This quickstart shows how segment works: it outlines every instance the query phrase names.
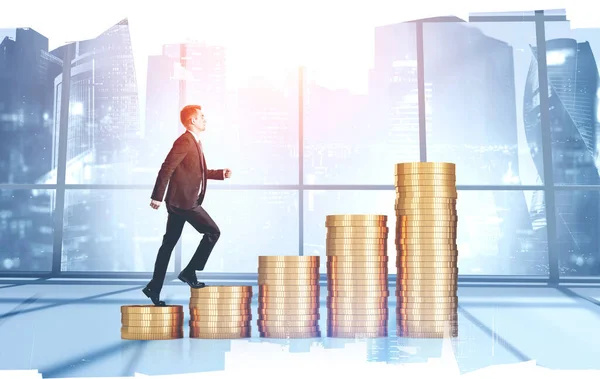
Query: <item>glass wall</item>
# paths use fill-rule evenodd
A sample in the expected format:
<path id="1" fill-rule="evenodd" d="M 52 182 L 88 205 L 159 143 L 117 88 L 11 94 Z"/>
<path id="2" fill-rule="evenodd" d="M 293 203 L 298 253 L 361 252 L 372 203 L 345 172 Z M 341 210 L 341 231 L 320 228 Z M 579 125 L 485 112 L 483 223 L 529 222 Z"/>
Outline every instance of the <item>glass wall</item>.
<path id="1" fill-rule="evenodd" d="M 177 114 L 184 104 L 202 104 L 208 127 L 202 140 L 209 168 L 233 168 L 233 178 L 225 182 L 210 181 L 204 206 L 222 231 L 205 271 L 212 273 L 255 275 L 258 255 L 325 255 L 325 215 L 337 213 L 374 213 L 390 215 L 388 227 L 393 228 L 393 164 L 408 161 L 448 161 L 457 163 L 460 273 L 466 276 L 537 276 L 541 278 L 600 276 L 600 177 L 596 134 L 600 127 L 598 68 L 595 56 L 600 53 L 599 30 L 573 30 L 564 16 L 523 11 L 515 14 L 474 14 L 469 21 L 451 17 L 377 26 L 363 37 L 338 33 L 334 39 L 343 47 L 360 38 L 374 38 L 372 49 L 356 42 L 355 55 L 367 58 L 362 67 L 346 53 L 333 48 L 300 71 L 292 66 L 278 69 L 277 80 L 258 72 L 236 81 L 243 66 L 256 67 L 261 59 L 246 48 L 242 54 L 224 43 L 166 43 L 140 59 L 128 20 L 122 20 L 95 38 L 50 49 L 49 39 L 31 28 L 0 30 L 0 275 L 37 275 L 42 272 L 122 276 L 151 272 L 164 233 L 167 215 L 163 205 L 157 212 L 148 206 L 156 175 L 174 140 L 184 131 Z M 187 224 L 168 270 L 177 273 L 194 252 L 202 236 Z M 540 75 L 548 77 L 548 98 L 540 88 Z"/>

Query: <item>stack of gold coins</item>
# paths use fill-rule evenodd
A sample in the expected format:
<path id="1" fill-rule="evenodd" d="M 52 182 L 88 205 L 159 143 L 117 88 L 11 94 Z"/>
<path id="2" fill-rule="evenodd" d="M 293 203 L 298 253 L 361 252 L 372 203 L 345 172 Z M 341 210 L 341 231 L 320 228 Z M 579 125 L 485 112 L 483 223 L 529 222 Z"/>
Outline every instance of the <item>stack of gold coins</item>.
<path id="1" fill-rule="evenodd" d="M 164 306 L 144 305 L 127 305 L 121 307 L 121 320 L 122 324 L 121 331 L 121 338 L 129 340 L 163 340 L 183 338 L 183 307 L 180 305 Z"/>
<path id="2" fill-rule="evenodd" d="M 320 337 L 319 320 L 320 297 L 319 284 L 319 274 L 320 256 L 260 256 L 258 267 L 259 294 L 258 301 L 258 325 L 260 337 L 271 338 L 307 338 Z"/>
<path id="3" fill-rule="evenodd" d="M 247 338 L 251 337 L 251 316 L 252 286 L 209 286 L 198 289 L 191 289 L 190 308 L 190 338 L 211 339 L 226 339 Z"/>
<path id="4" fill-rule="evenodd" d="M 328 337 L 352 338 L 358 337 L 374 338 L 387 336 L 388 310 L 388 273 L 387 238 L 388 234 L 387 215 L 330 215 L 326 217 L 327 239 L 326 243 L 328 294 L 327 300 L 328 312 Z"/>
<path id="5" fill-rule="evenodd" d="M 457 214 L 456 205 L 457 197 L 455 165 L 451 163 L 424 162 L 426 163 L 403 163 L 395 165 L 397 194 L 395 206 L 397 217 L 396 235 L 398 280 L 396 292 L 397 300 L 397 330 L 399 336 L 418 338 L 441 338 L 445 336 L 454 337 L 458 335 L 458 323 L 457 312 L 458 302 L 457 289 L 458 269 L 457 264 L 458 254 L 456 242 L 457 232 Z"/>

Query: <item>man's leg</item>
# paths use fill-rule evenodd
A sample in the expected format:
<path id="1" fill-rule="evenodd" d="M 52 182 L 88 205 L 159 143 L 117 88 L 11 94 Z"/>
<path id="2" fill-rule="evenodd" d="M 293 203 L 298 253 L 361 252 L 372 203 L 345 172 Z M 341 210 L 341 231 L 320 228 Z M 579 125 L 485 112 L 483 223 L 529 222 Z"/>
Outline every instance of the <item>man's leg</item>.
<path id="1" fill-rule="evenodd" d="M 186 212 L 186 220 L 200 233 L 204 234 L 202 239 L 192 258 L 186 268 L 182 271 L 181 276 L 192 281 L 197 281 L 196 275 L 195 271 L 200 271 L 204 270 L 207 261 L 214 247 L 220 236 L 220 230 L 214 221 L 201 206 L 198 206 L 193 209 Z M 204 283 L 198 283 L 199 285 L 204 286 Z"/>
<path id="2" fill-rule="evenodd" d="M 167 224 L 161 247 L 160 247 L 156 258 L 152 280 L 148 284 L 144 292 L 156 304 L 154 297 L 157 299 L 161 292 L 172 252 L 180 237 L 185 223 L 185 217 L 172 209 L 167 208 L 168 210 L 168 217 Z M 150 292 L 152 296 L 148 295 L 146 292 Z"/>

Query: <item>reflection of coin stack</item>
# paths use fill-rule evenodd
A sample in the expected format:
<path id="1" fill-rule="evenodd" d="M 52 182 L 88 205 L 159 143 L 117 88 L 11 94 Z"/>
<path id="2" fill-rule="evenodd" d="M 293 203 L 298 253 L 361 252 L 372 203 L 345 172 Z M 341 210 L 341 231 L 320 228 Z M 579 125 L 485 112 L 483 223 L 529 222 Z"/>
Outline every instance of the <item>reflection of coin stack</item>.
<path id="1" fill-rule="evenodd" d="M 320 256 L 260 256 L 258 268 L 259 293 L 258 304 L 258 326 L 261 337 L 272 338 L 305 338 L 320 337 L 319 320 L 320 295 L 319 288 L 319 274 Z"/>
<path id="2" fill-rule="evenodd" d="M 121 333 L 121 338 L 129 340 L 162 340 L 183 338 L 183 307 L 179 305 L 167 306 L 160 307 L 152 305 L 148 306 L 140 305 L 131 305 L 127 306 L 121 306 L 121 320 L 122 324 Z"/>
<path id="3" fill-rule="evenodd" d="M 251 334 L 251 312 L 252 286 L 210 286 L 198 289 L 191 289 L 190 308 L 190 338 L 217 339 L 249 338 Z"/>
<path id="4" fill-rule="evenodd" d="M 457 278 L 458 274 L 457 261 L 458 255 L 456 243 L 457 221 L 456 203 L 457 195 L 454 163 L 404 163 L 396 165 L 396 186 L 397 194 L 395 207 L 398 218 L 396 227 L 397 265 L 398 274 L 396 294 L 397 298 L 397 330 L 399 336 L 422 338 L 444 338 L 445 327 L 449 329 L 449 336 L 458 336 L 457 313 L 458 300 L 457 293 Z"/>
<path id="5" fill-rule="evenodd" d="M 387 240 L 388 232 L 386 215 L 331 215 L 326 217 L 327 237 L 326 245 L 327 255 L 328 296 L 327 300 L 328 312 L 328 336 L 332 337 L 353 338 L 358 337 L 371 338 L 387 336 L 388 306 L 388 273 Z"/>

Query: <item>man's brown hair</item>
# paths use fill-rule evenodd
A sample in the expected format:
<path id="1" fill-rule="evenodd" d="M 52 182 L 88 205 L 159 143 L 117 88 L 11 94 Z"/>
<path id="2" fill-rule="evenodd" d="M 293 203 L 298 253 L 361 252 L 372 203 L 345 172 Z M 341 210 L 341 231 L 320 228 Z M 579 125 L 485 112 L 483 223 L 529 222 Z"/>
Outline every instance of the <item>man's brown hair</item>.
<path id="1" fill-rule="evenodd" d="M 186 127 L 188 123 L 192 116 L 197 112 L 201 111 L 201 109 L 202 109 L 200 105 L 187 105 L 181 110 L 180 114 L 180 118 L 181 122 Z"/>

